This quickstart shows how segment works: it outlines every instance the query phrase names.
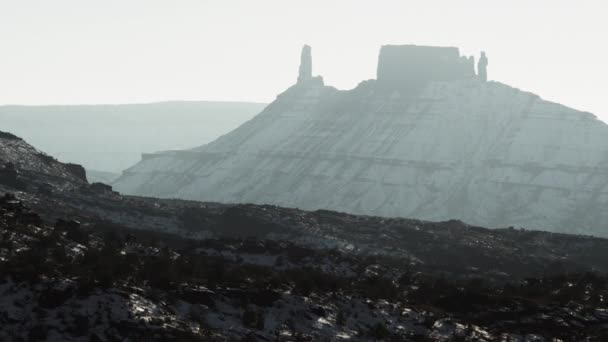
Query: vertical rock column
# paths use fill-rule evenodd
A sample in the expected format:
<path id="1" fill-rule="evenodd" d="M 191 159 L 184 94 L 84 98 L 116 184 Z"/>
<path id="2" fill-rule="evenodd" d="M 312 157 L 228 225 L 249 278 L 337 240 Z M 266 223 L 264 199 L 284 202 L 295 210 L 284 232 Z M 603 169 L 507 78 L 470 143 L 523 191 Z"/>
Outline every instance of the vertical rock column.
<path id="1" fill-rule="evenodd" d="M 302 83 L 307 81 L 312 78 L 312 64 L 311 47 L 308 45 L 304 45 L 301 52 L 301 59 L 299 68 L 298 83 Z"/>
<path id="2" fill-rule="evenodd" d="M 478 63 L 478 77 L 481 81 L 486 82 L 488 78 L 487 73 L 488 59 L 485 53 L 486 52 L 481 52 L 481 56 Z"/>

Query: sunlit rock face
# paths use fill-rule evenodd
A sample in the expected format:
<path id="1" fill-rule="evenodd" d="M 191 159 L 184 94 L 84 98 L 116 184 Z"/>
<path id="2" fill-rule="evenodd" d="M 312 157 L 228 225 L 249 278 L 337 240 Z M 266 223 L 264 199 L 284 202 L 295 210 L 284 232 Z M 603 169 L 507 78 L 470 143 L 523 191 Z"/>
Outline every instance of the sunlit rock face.
<path id="1" fill-rule="evenodd" d="M 461 58 L 457 49 L 438 49 L 441 55 L 429 63 L 444 63 L 436 69 L 444 71 L 429 75 L 432 68 L 418 72 L 410 63 L 428 63 L 418 57 L 427 53 L 426 49 L 384 47 L 381 54 L 377 80 L 365 81 L 347 92 L 323 85 L 322 81 L 297 84 L 283 93 L 261 113 L 235 130 L 211 143 L 191 150 L 166 152 L 150 155 L 124 173 L 115 186 L 119 191 L 132 194 L 226 202 L 266 203 L 305 209 L 329 209 L 359 214 L 408 217 L 432 220 L 459 219 L 471 224 L 493 227 L 519 226 L 527 228 L 608 236 L 608 127 L 591 114 L 574 110 L 497 82 L 484 82 L 475 77 L 472 59 Z M 385 53 L 394 48 L 398 53 Z"/>

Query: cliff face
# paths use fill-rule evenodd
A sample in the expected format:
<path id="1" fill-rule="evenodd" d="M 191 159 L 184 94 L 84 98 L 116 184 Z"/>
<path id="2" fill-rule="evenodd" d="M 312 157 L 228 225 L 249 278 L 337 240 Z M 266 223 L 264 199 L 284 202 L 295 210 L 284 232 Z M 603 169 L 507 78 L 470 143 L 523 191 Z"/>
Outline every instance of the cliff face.
<path id="1" fill-rule="evenodd" d="M 396 89 L 402 92 L 410 92 L 422 89 L 430 83 L 440 81 L 452 81 L 470 79 L 475 78 L 474 59 L 461 56 L 457 48 L 443 47 L 433 47 L 408 45 L 402 46 L 388 45 L 381 48 L 377 72 L 378 87 L 390 90 Z"/>
<path id="2" fill-rule="evenodd" d="M 351 91 L 340 91 L 317 82 L 296 85 L 282 94 L 260 114 L 237 129 L 209 144 L 192 150 L 171 152 L 152 155 L 126 171 L 115 185 L 122 192 L 147 196 L 174 197 L 211 201 L 265 203 L 308 209 L 323 208 L 360 214 L 408 217 L 432 220 L 460 219 L 469 223 L 491 227 L 520 226 L 530 228 L 608 236 L 604 224 L 608 217 L 608 127 L 592 115 L 542 100 L 538 96 L 495 82 L 480 82 L 461 56 L 447 48 L 437 58 L 445 63 L 434 76 L 406 77 L 417 71 L 409 63 L 418 56 L 404 58 L 403 78 L 386 71 L 397 68 L 399 57 L 392 54 L 382 57 L 378 70 L 379 79 L 364 82 Z"/>

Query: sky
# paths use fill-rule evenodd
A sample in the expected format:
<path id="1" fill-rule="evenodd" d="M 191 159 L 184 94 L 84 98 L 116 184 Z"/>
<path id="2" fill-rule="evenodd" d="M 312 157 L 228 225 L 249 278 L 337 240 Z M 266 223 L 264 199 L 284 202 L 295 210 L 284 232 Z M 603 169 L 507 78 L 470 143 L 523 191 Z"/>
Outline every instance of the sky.
<path id="1" fill-rule="evenodd" d="M 605 99 L 608 89 L 608 42 L 605 36 L 608 31 L 608 2 L 604 0 L 458 0 L 305 0 L 0 0 L 0 104 L 75 104 L 136 103 L 175 100 L 211 100 L 269 102 L 296 81 L 301 45 L 312 45 L 313 73 L 324 77 L 326 84 L 342 89 L 354 88 L 360 81 L 375 78 L 377 58 L 380 46 L 386 44 L 410 44 L 459 47 L 464 55 L 478 55 L 483 49 L 489 57 L 489 78 L 537 94 L 546 99 L 589 112 L 608 122 L 608 103 Z"/>

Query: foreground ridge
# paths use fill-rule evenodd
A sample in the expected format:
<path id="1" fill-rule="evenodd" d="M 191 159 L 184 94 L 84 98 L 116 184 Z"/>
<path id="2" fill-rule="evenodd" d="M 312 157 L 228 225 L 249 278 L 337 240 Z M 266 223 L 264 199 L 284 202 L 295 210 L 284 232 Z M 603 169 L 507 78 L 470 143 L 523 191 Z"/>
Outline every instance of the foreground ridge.
<path id="1" fill-rule="evenodd" d="M 220 234 L 235 236 L 196 240 L 139 229 L 80 216 L 81 221 L 58 219 L 52 227 L 11 194 L 0 199 L 0 235 L 4 236 L 0 248 L 0 339 L 72 340 L 81 341 L 116 339 L 173 341 L 196 340 L 214 341 L 245 340 L 312 341 L 322 339 L 425 341 L 451 341 L 456 338 L 467 341 L 546 341 L 551 339 L 601 341 L 607 337 L 608 310 L 602 300 L 607 294 L 608 279 L 600 274 L 588 272 L 560 273 L 574 265 L 567 259 L 547 270 L 546 276 L 521 278 L 516 272 L 508 275 L 497 270 L 512 270 L 495 263 L 496 271 L 491 273 L 471 267 L 453 267 L 467 259 L 455 260 L 449 265 L 441 263 L 443 251 L 437 250 L 423 262 L 397 256 L 377 256 L 302 245 L 284 240 L 238 237 L 269 229 L 263 224 L 248 224 L 273 208 L 229 207 L 222 216 Z M 587 252 L 591 259 L 596 258 L 605 272 L 607 259 L 594 252 Z M 325 220 L 336 222 L 342 215 L 322 212 Z M 587 241 L 586 246 L 608 243 L 597 239 Z M 458 223 L 452 222 L 443 228 L 458 227 Z M 412 237 L 422 243 L 424 236 Z M 529 254 L 527 261 L 535 262 Z"/>

